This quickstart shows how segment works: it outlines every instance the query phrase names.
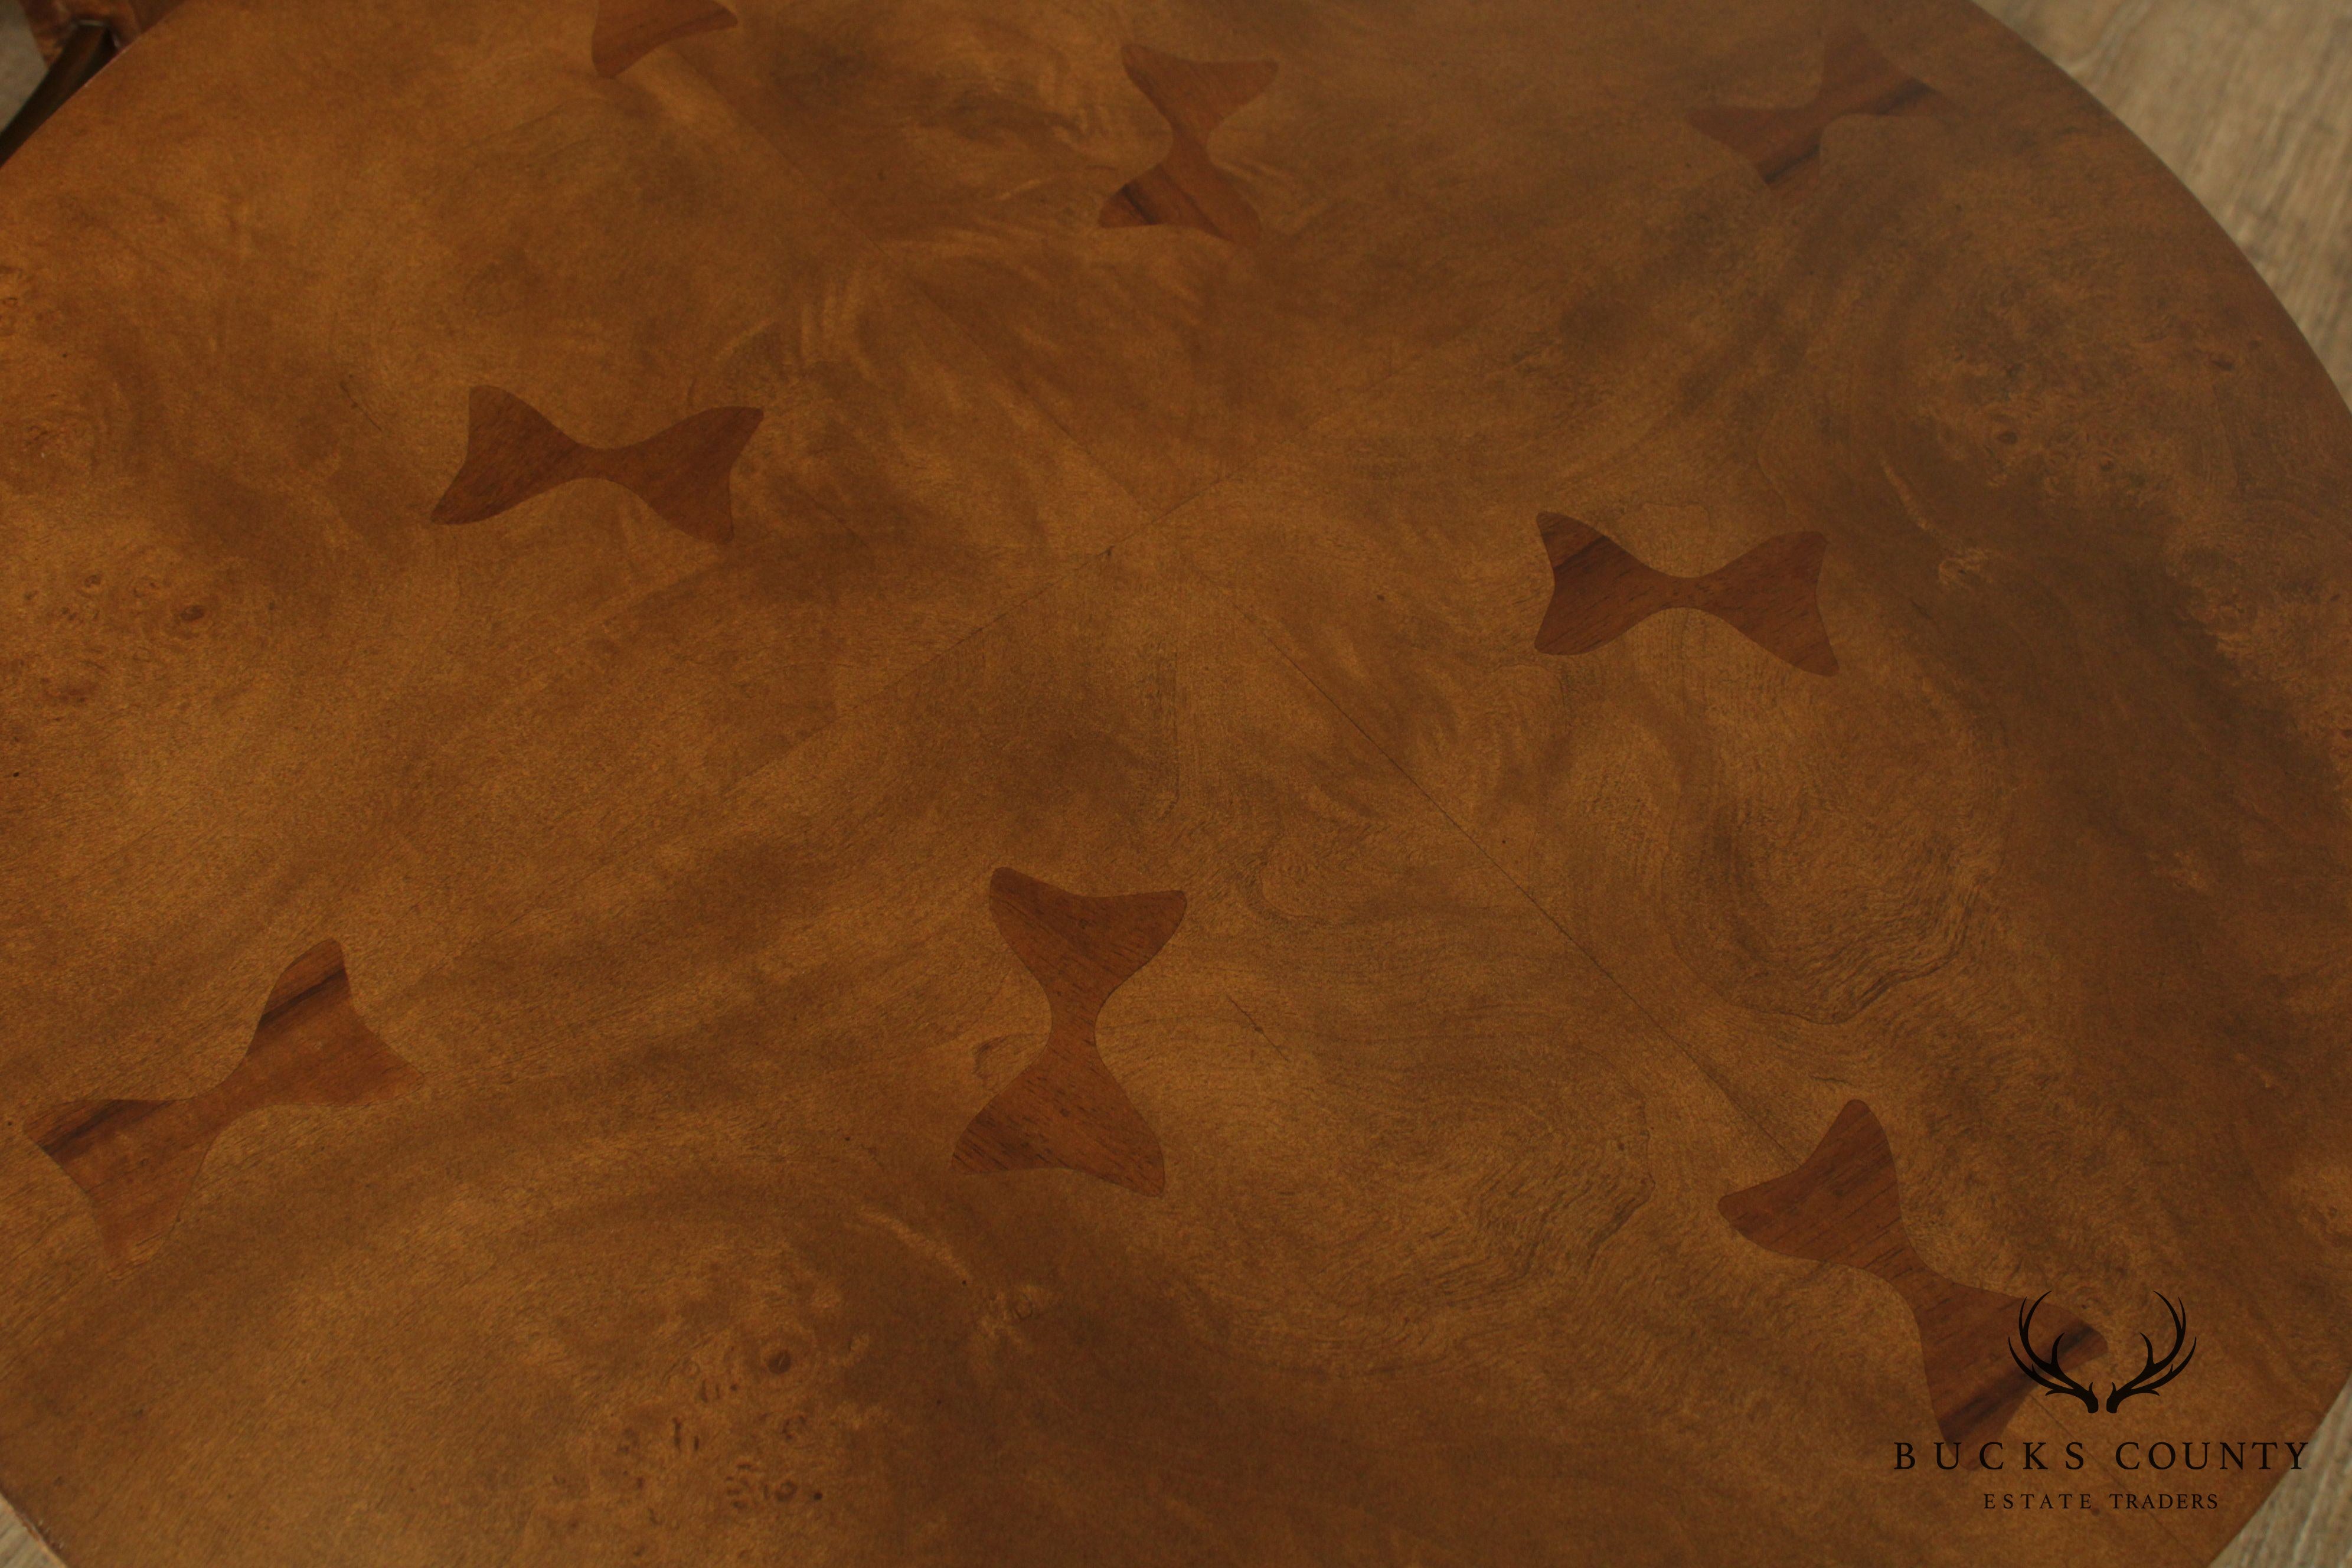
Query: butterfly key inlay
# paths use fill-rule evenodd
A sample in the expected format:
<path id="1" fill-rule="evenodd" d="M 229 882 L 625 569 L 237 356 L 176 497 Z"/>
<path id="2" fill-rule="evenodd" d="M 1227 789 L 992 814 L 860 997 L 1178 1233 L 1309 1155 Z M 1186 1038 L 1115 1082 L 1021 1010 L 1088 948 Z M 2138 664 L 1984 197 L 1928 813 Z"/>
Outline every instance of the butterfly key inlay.
<path id="1" fill-rule="evenodd" d="M 1277 72 L 1276 62 L 1195 62 L 1138 45 L 1129 45 L 1123 57 L 1129 77 L 1169 121 L 1174 141 L 1162 163 L 1129 182 L 1104 205 L 1099 221 L 1104 227 L 1172 225 L 1195 228 L 1237 245 L 1247 246 L 1258 239 L 1262 228 L 1255 210 L 1209 157 L 1206 142 L 1217 125 L 1265 92 Z"/>
<path id="2" fill-rule="evenodd" d="M 1893 1153 L 1882 1126 L 1864 1101 L 1845 1105 L 1811 1154 L 1793 1172 L 1722 1198 L 1719 1209 L 1734 1227 L 1754 1243 L 1782 1255 L 1864 1270 L 1893 1285 L 1910 1308 L 1917 1329 L 1931 1407 L 1945 1440 L 1965 1444 L 1996 1437 L 2035 1384 L 2012 1355 L 2011 1337 L 2029 1302 L 1960 1284 L 1931 1269 L 1916 1252 L 1905 1230 Z M 2053 1362 L 2086 1362 L 2105 1351 L 2102 1336 L 2078 1318 L 2053 1308 L 2042 1319 Z"/>
<path id="3" fill-rule="evenodd" d="M 1849 25 L 1833 29 L 1824 44 L 1822 82 L 1812 100 L 1791 108 L 1710 107 L 1692 111 L 1687 119 L 1695 128 L 1751 162 L 1767 186 L 1788 193 L 1801 190 L 1819 174 L 1822 137 L 1830 125 L 1848 116 L 1891 117 L 1937 110 L 1946 101 L 1923 82 L 1886 59 L 1860 30 Z"/>
<path id="4" fill-rule="evenodd" d="M 974 1116 L 956 1143 L 954 1164 L 974 1173 L 1050 1167 L 1076 1170 L 1154 1197 L 1165 1189 L 1161 1145 L 1101 1058 L 1097 1043 L 1097 1018 L 1112 993 L 1153 958 L 1182 922 L 1187 901 L 1181 890 L 1099 898 L 1076 895 L 1008 868 L 996 870 L 990 887 L 991 911 L 1007 944 L 1047 994 L 1051 1019 L 1048 1039 L 1040 1053 Z"/>
<path id="5" fill-rule="evenodd" d="M 199 1182 L 206 1156 L 220 1133 L 250 1111 L 274 1105 L 359 1106 L 396 1097 L 413 1082 L 416 1073 L 376 1036 L 355 1010 L 341 946 L 328 940 L 289 964 L 266 1001 L 247 1053 L 235 1068 L 208 1090 L 181 1100 L 89 1100 L 57 1106 L 26 1124 L 26 1132 L 87 1195 L 108 1256 L 121 1263 L 141 1263 L 162 1245 Z"/>

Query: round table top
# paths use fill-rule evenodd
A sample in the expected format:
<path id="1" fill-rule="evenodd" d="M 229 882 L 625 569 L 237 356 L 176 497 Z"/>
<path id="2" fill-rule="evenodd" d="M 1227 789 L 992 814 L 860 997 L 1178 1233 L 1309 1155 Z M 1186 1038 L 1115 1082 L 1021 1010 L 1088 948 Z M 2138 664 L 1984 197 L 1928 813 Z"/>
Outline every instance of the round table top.
<path id="1" fill-rule="evenodd" d="M 454 0 L 425 9 L 308 0 L 196 0 L 139 42 L 0 173 L 0 932 L 1 1487 L 74 1567 L 317 1564 L 2149 1564 L 2206 1562 L 2292 1466 L 2352 1366 L 2352 415 L 2257 276 L 2168 174 L 2056 70 L 1963 0 Z"/>

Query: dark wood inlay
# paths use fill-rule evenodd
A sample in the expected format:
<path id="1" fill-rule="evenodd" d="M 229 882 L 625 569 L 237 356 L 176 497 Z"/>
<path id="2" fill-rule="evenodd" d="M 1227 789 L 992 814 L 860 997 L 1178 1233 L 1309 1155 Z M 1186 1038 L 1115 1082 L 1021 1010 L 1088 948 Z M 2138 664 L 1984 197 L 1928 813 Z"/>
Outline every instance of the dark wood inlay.
<path id="1" fill-rule="evenodd" d="M 538 495 L 577 479 L 603 479 L 627 489 L 672 526 L 711 543 L 725 543 L 734 531 L 730 483 L 732 468 L 764 417 L 761 409 L 728 406 L 700 412 L 635 445 L 608 449 L 582 446 L 520 397 L 494 387 L 478 386 L 470 393 L 468 448 L 459 471 L 435 508 L 434 521 L 449 525 L 483 521 Z"/>
<path id="2" fill-rule="evenodd" d="M 1552 567 L 1555 589 L 1535 643 L 1540 651 L 1563 656 L 1587 653 L 1607 644 L 1661 610 L 1685 608 L 1713 615 L 1782 660 L 1811 674 L 1834 675 L 1839 668 L 1818 608 L 1817 584 L 1828 541 L 1818 532 L 1788 533 L 1767 540 L 1720 569 L 1699 577 L 1678 577 L 1652 568 L 1588 525 L 1562 514 L 1541 514 L 1538 524 Z"/>
<path id="3" fill-rule="evenodd" d="M 27 1122 L 26 1132 L 87 1194 L 109 1258 L 129 1265 L 143 1261 L 160 1247 L 197 1184 L 208 1152 L 220 1132 L 248 1112 L 271 1105 L 355 1106 L 393 1098 L 406 1089 L 416 1075 L 359 1016 L 353 1005 L 341 946 L 328 940 L 289 964 L 266 1002 L 247 1054 L 228 1075 L 210 1089 L 184 1100 L 89 1100 L 59 1105 Z"/>
<path id="4" fill-rule="evenodd" d="M 1707 107 L 1690 112 L 1691 125 L 1749 160 L 1767 184 L 1788 192 L 1803 188 L 1818 172 L 1822 135 L 1832 122 L 1851 115 L 1892 116 L 1932 110 L 1944 101 L 1932 89 L 1885 58 L 1858 28 L 1843 24 L 1832 29 L 1825 41 L 1822 83 L 1812 100 L 1791 108 Z"/>
<path id="5" fill-rule="evenodd" d="M 1256 212 L 1207 154 L 1208 136 L 1227 118 L 1265 93 L 1278 71 L 1276 62 L 1197 62 L 1130 43 L 1123 53 L 1128 76 L 1169 121 L 1174 139 L 1162 163 L 1130 181 L 1105 203 L 1100 220 L 1104 226 L 1174 225 L 1196 228 L 1238 245 L 1253 245 L 1262 232 Z"/>
<path id="6" fill-rule="evenodd" d="M 1006 868 L 991 879 L 991 910 L 1008 945 L 1046 993 L 1052 1013 L 1045 1048 L 971 1120 L 959 1139 L 953 1157 L 957 1167 L 975 1173 L 1049 1167 L 1076 1170 L 1154 1197 L 1165 1189 L 1160 1143 L 1105 1065 L 1097 1046 L 1097 1017 L 1113 992 L 1155 956 L 1182 922 L 1187 900 L 1181 890 L 1099 898 L 1076 895 Z"/>
<path id="7" fill-rule="evenodd" d="M 1884 1129 L 1865 1104 L 1858 1099 L 1846 1104 L 1811 1156 L 1790 1173 L 1722 1198 L 1719 1210 L 1742 1235 L 1776 1253 L 1864 1270 L 1892 1284 L 1910 1307 L 1918 1329 L 1930 1405 L 1945 1441 L 1968 1444 L 1996 1437 L 2035 1384 L 2011 1352 L 2011 1340 L 2032 1302 L 1958 1284 L 1926 1266 L 1904 1229 L 1895 1163 Z M 2033 1318 L 2036 1352 L 2063 1364 L 2086 1363 L 2105 1350 L 2095 1329 L 2053 1305 L 2042 1304 Z"/>

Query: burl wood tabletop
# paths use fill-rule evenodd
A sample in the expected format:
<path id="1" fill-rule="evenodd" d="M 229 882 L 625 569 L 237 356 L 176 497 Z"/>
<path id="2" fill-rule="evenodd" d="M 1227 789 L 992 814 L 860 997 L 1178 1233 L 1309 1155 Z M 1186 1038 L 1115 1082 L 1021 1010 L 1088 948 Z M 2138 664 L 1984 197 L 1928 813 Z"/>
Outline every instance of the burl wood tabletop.
<path id="1" fill-rule="evenodd" d="M 2143 1567 L 2207 1562 L 2284 1473 L 2351 1370 L 2352 414 L 2255 274 L 2169 174 L 2054 68 L 1963 0 L 201 0 L 142 37 L 0 174 L 0 1488 L 76 1567 L 710 1563 Z"/>

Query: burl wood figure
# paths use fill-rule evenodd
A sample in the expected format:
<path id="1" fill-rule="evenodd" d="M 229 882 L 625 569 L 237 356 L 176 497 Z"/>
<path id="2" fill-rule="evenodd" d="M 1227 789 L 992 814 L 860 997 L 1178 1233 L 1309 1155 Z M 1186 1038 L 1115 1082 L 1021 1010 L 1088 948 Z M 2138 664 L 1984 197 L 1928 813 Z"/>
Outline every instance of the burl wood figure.
<path id="1" fill-rule="evenodd" d="M 396 1097 L 415 1079 L 414 1070 L 386 1047 L 355 1011 L 341 945 L 328 940 L 289 964 L 268 997 L 246 1055 L 225 1079 L 200 1095 L 181 1100 L 104 1100 L 60 1104 L 26 1123 L 26 1132 L 86 1194 L 109 1257 L 124 1265 L 141 1263 L 162 1245 L 195 1188 L 213 1142 L 240 1117 L 272 1105 L 356 1107 Z"/>
<path id="2" fill-rule="evenodd" d="M 1097 1040 L 1097 1016 L 1113 993 L 1153 958 L 1181 924 L 1187 901 L 1181 890 L 1102 898 L 1076 895 L 1010 868 L 999 868 L 990 882 L 990 909 L 1006 942 L 1045 992 L 1052 1010 L 1049 1035 L 1041 1052 L 976 1114 L 957 1141 L 953 1163 L 962 1170 L 978 1173 L 1056 1167 L 1080 1171 L 1152 1197 L 1164 1192 L 1165 1177 L 1160 1143 L 1101 1058 Z"/>
<path id="3" fill-rule="evenodd" d="M 1122 55 L 1128 76 L 1169 121 L 1173 142 L 1164 161 L 1126 184 L 1106 202 L 1099 219 L 1103 226 L 1180 226 L 1195 228 L 1241 246 L 1255 244 L 1262 229 L 1256 211 L 1211 158 L 1206 142 L 1217 126 L 1265 92 L 1278 71 L 1275 61 L 1205 62 L 1184 59 L 1139 44 L 1129 44 Z"/>
<path id="4" fill-rule="evenodd" d="M 2261 1508 L 2352 1370 L 2352 410 L 2213 218 L 2082 90 L 1969 0 L 189 0 L 0 166 L 0 1491 L 79 1568 L 2199 1568 Z M 191 1092 L 244 1041 L 144 1089 L 124 1078 L 327 931 L 351 950 L 365 1024 L 431 1077 L 373 1110 L 250 1107 L 388 1093 L 406 1078 L 327 980 L 286 982 L 244 1068 L 182 1106 L 58 1099 Z M 2097 1510 L 1986 1510 L 1987 1476 L 1934 1463 L 1944 1434 L 2063 1456 L 2049 1482 Z M 2205 1509 L 2110 1507 L 2159 1483 L 2130 1453 L 2205 1440 L 2273 1444 L 2275 1467 L 2171 1474 Z"/>
<path id="5" fill-rule="evenodd" d="M 1890 62 L 1858 27 L 1843 22 L 1832 27 L 1824 43 L 1822 83 L 1812 100 L 1791 108 L 1706 107 L 1690 112 L 1691 125 L 1751 161 L 1766 185 L 1790 195 L 1806 189 L 1819 178 L 1822 136 L 1833 122 L 1850 116 L 1895 116 L 1933 112 L 1945 102 L 1930 87 Z"/>
<path id="6" fill-rule="evenodd" d="M 1555 588 L 1535 643 L 1545 653 L 1566 656 L 1587 653 L 1606 645 L 1660 611 L 1685 607 L 1715 616 L 1787 663 L 1814 675 L 1835 675 L 1839 667 L 1819 609 L 1817 583 L 1826 547 L 1825 536 L 1811 532 L 1784 534 L 1762 542 L 1724 566 L 1700 577 L 1679 577 L 1657 571 L 1586 524 L 1564 515 L 1546 513 L 1538 523 L 1552 567 Z"/>
<path id="7" fill-rule="evenodd" d="M 2035 1384 L 2011 1346 L 2037 1303 L 1960 1285 L 1924 1264 L 1905 1232 L 1895 1162 L 1885 1131 L 1864 1102 L 1847 1103 L 1805 1163 L 1786 1175 L 1722 1198 L 1720 1209 L 1736 1228 L 1759 1245 L 1794 1258 L 1842 1265 L 1874 1275 L 1900 1292 L 1916 1321 L 1931 1409 L 1945 1440 L 1966 1446 L 1998 1436 Z M 2051 1348 L 2032 1352 L 2063 1367 L 2104 1353 L 2105 1341 L 2094 1328 L 2061 1310 L 2037 1313 Z"/>
<path id="8" fill-rule="evenodd" d="M 433 510 L 434 521 L 449 525 L 483 521 L 539 495 L 578 479 L 604 479 L 628 489 L 673 527 L 710 543 L 725 543 L 733 534 L 730 471 L 761 421 L 759 408 L 733 407 L 706 409 L 635 445 L 609 449 L 586 447 L 568 437 L 529 404 L 498 388 L 478 385 L 470 395 L 468 444 L 462 467 Z"/>

